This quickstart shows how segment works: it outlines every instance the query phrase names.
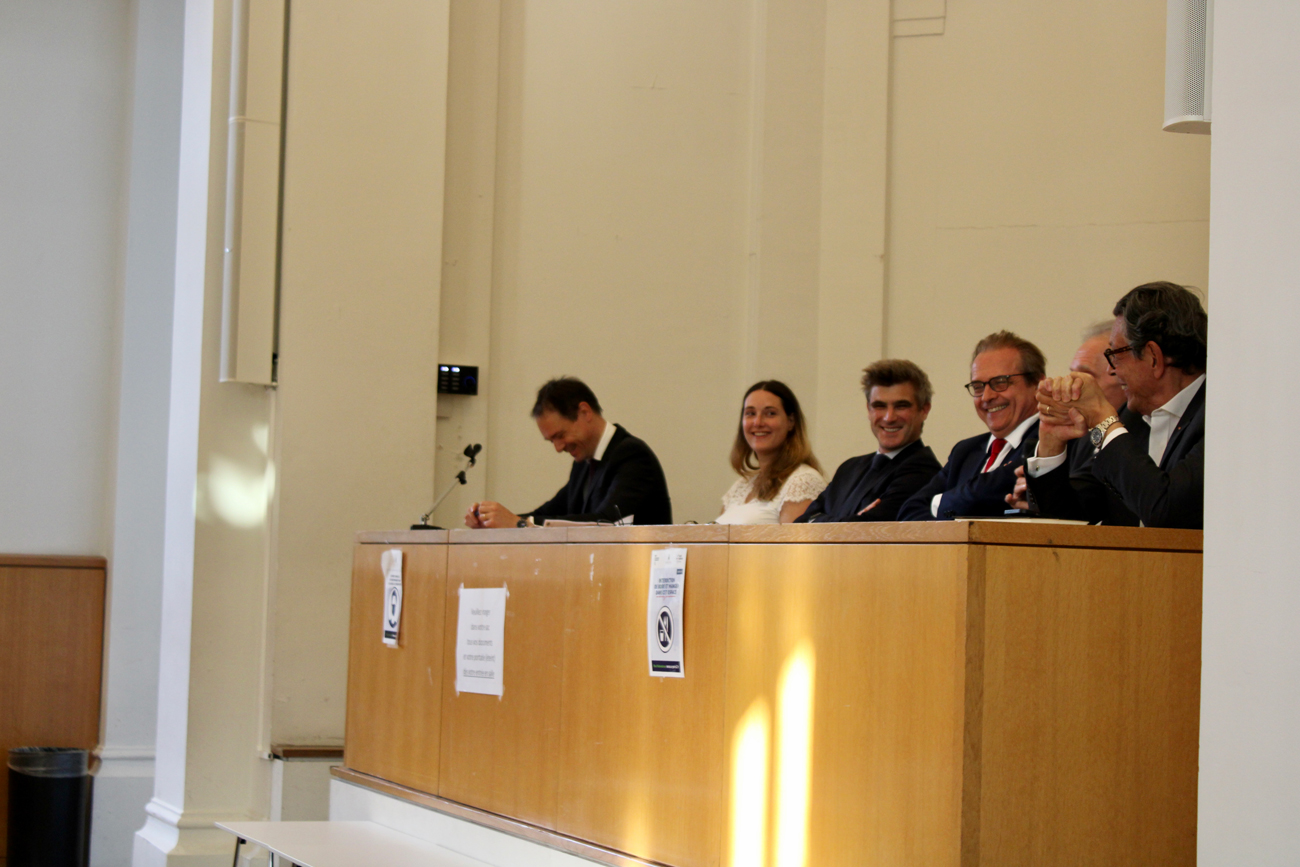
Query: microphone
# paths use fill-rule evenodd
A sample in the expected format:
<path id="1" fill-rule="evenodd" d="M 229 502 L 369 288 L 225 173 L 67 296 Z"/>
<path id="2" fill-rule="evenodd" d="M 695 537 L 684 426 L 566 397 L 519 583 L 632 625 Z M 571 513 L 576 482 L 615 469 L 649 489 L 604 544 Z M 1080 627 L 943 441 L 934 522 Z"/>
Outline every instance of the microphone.
<path id="1" fill-rule="evenodd" d="M 410 530 L 432 530 L 445 528 L 428 524 L 430 517 L 456 486 L 467 484 L 466 470 L 475 465 L 478 454 L 482 451 L 482 445 L 476 443 L 465 447 L 462 453 L 467 460 L 466 466 L 456 474 L 453 481 L 436 500 L 430 510 L 421 517 L 419 522 L 410 526 Z"/>

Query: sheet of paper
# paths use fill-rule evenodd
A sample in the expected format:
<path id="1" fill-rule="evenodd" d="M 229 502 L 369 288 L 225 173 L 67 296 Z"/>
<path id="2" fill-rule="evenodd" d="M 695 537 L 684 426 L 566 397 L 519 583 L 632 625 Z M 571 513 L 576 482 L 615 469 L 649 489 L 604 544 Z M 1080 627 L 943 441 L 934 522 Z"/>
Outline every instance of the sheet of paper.
<path id="1" fill-rule="evenodd" d="M 562 519 L 543 519 L 543 526 L 550 527 L 584 527 L 607 526 L 631 526 L 634 522 L 634 515 L 627 515 L 615 522 L 595 521 L 574 521 Z"/>
<path id="2" fill-rule="evenodd" d="M 498 588 L 465 588 L 462 584 L 458 590 L 459 604 L 456 649 L 456 694 L 464 692 L 503 696 L 503 682 L 504 620 L 508 591 L 505 586 Z"/>
<path id="3" fill-rule="evenodd" d="M 687 549 L 682 548 L 668 548 L 652 552 L 647 610 L 647 638 L 650 675 L 662 677 L 684 677 L 684 640 L 682 610 Z"/>
<path id="4" fill-rule="evenodd" d="M 381 553 L 381 570 L 384 576 L 384 594 L 382 638 L 385 645 L 396 648 L 399 644 L 399 636 L 403 594 L 402 572 L 403 554 L 400 549 L 392 549 Z"/>

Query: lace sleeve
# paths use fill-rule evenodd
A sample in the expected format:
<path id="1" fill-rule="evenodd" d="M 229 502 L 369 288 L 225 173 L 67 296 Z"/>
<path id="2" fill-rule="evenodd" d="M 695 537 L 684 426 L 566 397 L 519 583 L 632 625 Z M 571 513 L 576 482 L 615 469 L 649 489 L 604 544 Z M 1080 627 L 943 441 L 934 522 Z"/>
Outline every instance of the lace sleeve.
<path id="1" fill-rule="evenodd" d="M 750 491 L 753 482 L 740 477 L 733 484 L 724 494 L 721 499 L 722 504 L 722 508 L 724 512 L 728 509 L 743 504 Z"/>
<path id="2" fill-rule="evenodd" d="M 777 499 L 782 505 L 786 502 L 799 502 L 816 498 L 827 486 L 827 482 L 819 472 L 807 464 L 803 464 L 794 471 L 782 487 Z"/>

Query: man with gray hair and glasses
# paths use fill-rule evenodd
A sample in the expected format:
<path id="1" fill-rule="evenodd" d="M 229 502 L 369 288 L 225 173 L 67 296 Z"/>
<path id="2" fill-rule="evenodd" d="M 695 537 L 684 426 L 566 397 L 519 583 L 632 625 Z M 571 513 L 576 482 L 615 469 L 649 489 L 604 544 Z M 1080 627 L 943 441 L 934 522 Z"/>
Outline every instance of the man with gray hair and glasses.
<path id="1" fill-rule="evenodd" d="M 1137 286 L 1118 301 L 1106 356 L 1108 376 L 1120 382 L 1127 400 L 1127 410 L 1140 414 L 1148 429 L 1127 425 L 1117 415 L 1098 378 L 1080 371 L 1042 381 L 1037 392 L 1040 424 L 1037 452 L 1026 461 L 1029 492 L 1044 517 L 1080 517 L 1095 522 L 1106 521 L 1113 511 L 1105 508 L 1106 496 L 1097 486 L 1109 488 L 1144 526 L 1191 528 L 1203 527 L 1205 383 L 1207 316 L 1198 298 L 1185 287 L 1163 281 Z M 1067 442 L 1086 436 L 1095 450 L 1090 473 L 1071 476 L 1067 463 Z"/>

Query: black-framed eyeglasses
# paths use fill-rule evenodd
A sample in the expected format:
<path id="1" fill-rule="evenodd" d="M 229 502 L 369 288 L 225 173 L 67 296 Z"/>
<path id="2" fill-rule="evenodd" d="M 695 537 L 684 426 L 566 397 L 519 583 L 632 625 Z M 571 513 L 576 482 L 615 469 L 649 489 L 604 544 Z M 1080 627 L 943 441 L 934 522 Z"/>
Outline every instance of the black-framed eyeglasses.
<path id="1" fill-rule="evenodd" d="M 996 393 L 1004 392 L 1010 385 L 1013 378 L 1017 376 L 1026 376 L 1022 373 L 1013 374 L 994 377 L 987 381 L 973 380 L 965 385 L 966 390 L 974 397 L 979 398 L 983 393 L 986 386 Z"/>
<path id="2" fill-rule="evenodd" d="M 1136 349 L 1133 345 L 1126 345 L 1126 346 L 1114 348 L 1108 348 L 1102 352 L 1105 357 L 1109 367 L 1112 370 L 1117 369 L 1114 360 L 1114 356 Z"/>

